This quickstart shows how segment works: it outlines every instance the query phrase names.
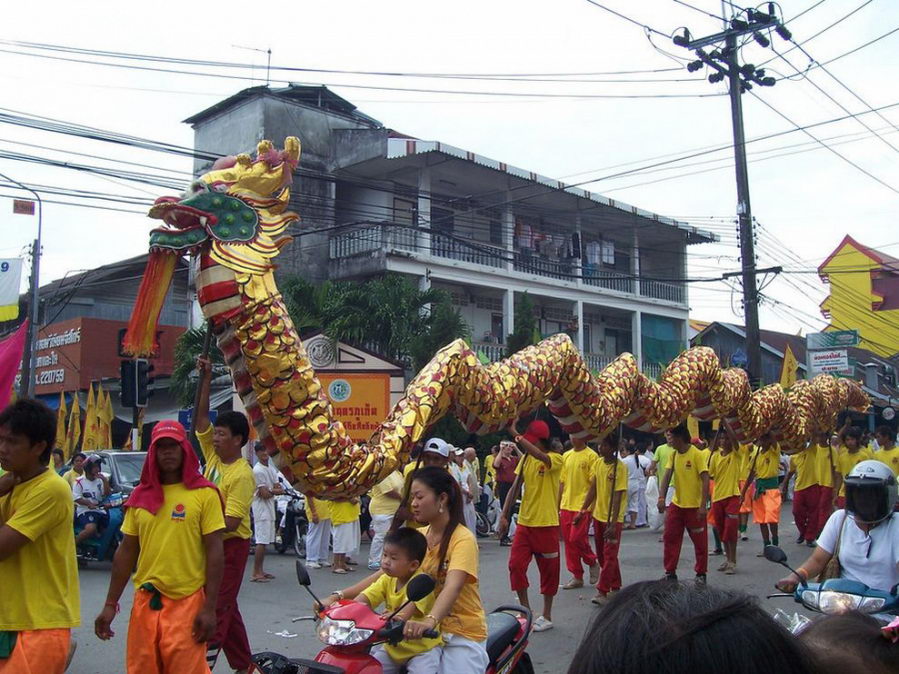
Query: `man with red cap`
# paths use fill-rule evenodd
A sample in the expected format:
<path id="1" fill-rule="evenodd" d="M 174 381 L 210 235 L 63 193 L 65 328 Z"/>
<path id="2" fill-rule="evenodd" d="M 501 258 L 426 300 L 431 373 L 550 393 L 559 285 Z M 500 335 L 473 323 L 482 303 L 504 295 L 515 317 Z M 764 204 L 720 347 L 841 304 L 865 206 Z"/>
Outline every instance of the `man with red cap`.
<path id="1" fill-rule="evenodd" d="M 222 503 L 216 487 L 200 475 L 198 461 L 182 425 L 175 421 L 162 421 L 155 426 L 139 484 L 128 499 L 122 531 L 124 538 L 115 555 L 106 603 L 95 621 L 95 632 L 100 639 L 107 640 L 114 636 L 111 624 L 118 610 L 118 601 L 133 569 L 135 592 L 127 639 L 126 670 L 129 674 L 170 674 L 210 672 L 206 659 L 206 642 L 212 639 L 216 628 L 216 607 L 223 566 L 222 532 L 225 528 Z"/>
<path id="2" fill-rule="evenodd" d="M 517 593 L 521 604 L 529 608 L 527 570 L 532 557 L 536 557 L 540 578 L 540 592 L 543 597 L 543 611 L 534 624 L 534 631 L 544 631 L 553 628 L 551 617 L 553 599 L 558 590 L 560 577 L 559 490 L 563 462 L 561 454 L 549 448 L 550 429 L 546 422 L 536 420 L 531 422 L 522 436 L 514 423 L 510 429 L 517 445 L 526 454 L 516 469 L 524 490 L 508 563 L 510 573 L 511 589 Z M 500 523 L 499 533 L 501 539 L 508 529 L 508 523 L 504 518 Z M 518 498 L 514 488 L 507 496 L 507 500 Z M 504 507 L 504 513 L 510 511 Z"/>

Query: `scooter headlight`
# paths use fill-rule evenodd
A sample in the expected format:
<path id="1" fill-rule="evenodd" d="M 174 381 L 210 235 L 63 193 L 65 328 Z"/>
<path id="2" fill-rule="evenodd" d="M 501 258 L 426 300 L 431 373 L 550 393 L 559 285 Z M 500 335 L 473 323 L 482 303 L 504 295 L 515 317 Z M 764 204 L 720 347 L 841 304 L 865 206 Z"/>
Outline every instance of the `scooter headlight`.
<path id="1" fill-rule="evenodd" d="M 858 608 L 862 613 L 874 613 L 882 609 L 886 602 L 885 598 L 879 597 L 868 597 L 862 599 Z"/>
<path id="2" fill-rule="evenodd" d="M 819 592 L 812 590 L 803 590 L 801 594 L 801 600 L 804 606 L 813 610 L 818 610 L 818 600 Z"/>
<path id="3" fill-rule="evenodd" d="M 829 614 L 841 614 L 858 609 L 863 597 L 858 595 L 833 591 L 821 591 L 818 601 L 818 608 L 822 613 Z"/>
<path id="4" fill-rule="evenodd" d="M 356 628 L 355 623 L 350 620 L 336 620 L 326 617 L 320 623 L 317 630 L 318 638 L 324 643 L 329 645 L 344 646 L 354 645 L 363 642 L 372 636 L 374 630 Z"/>

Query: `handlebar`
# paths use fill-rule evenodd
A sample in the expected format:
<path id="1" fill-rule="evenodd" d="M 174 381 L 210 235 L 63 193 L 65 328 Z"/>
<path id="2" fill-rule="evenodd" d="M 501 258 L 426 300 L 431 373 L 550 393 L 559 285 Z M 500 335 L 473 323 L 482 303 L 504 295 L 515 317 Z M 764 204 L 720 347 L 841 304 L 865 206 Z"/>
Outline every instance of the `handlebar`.
<path id="1" fill-rule="evenodd" d="M 403 629 L 406 622 L 402 621 L 394 620 L 379 631 L 379 636 L 391 643 L 395 644 L 403 639 Z M 439 638 L 439 632 L 435 629 L 429 629 L 422 634 L 422 638 Z"/>
<path id="2" fill-rule="evenodd" d="M 781 598 L 785 597 L 789 598 L 793 598 L 795 596 L 791 593 L 774 593 L 776 594 L 771 594 L 766 596 L 766 598 L 770 599 L 771 598 Z"/>

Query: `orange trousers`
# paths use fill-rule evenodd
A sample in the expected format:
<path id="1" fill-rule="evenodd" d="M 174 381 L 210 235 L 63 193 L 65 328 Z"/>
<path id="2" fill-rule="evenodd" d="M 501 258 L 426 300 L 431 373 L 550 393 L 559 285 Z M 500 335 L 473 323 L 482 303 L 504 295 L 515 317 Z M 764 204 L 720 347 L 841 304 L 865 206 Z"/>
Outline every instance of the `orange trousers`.
<path id="1" fill-rule="evenodd" d="M 18 633 L 16 644 L 10 657 L 5 659 L 0 659 L 0 673 L 7 674 L 64 674 L 68 657 L 71 639 L 71 630 L 67 628 L 22 631 Z"/>
<path id="2" fill-rule="evenodd" d="M 192 636 L 193 621 L 203 605 L 205 598 L 205 590 L 201 589 L 189 596 L 181 599 L 162 598 L 163 609 L 159 610 L 150 609 L 151 592 L 136 589 L 130 618 L 127 642 L 126 667 L 128 674 L 208 674 L 210 670 L 206 662 L 206 643 L 197 643 Z"/>

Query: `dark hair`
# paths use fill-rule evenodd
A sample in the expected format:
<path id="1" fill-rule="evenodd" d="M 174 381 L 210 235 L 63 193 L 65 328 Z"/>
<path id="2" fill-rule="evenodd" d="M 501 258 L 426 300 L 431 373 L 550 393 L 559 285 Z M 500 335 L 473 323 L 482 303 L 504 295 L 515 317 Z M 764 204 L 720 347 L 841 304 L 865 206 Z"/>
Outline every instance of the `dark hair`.
<path id="1" fill-rule="evenodd" d="M 880 625 L 875 618 L 855 611 L 837 615 L 827 615 L 816 620 L 800 634 L 800 641 L 819 656 L 817 671 L 823 674 L 843 674 L 854 671 L 864 671 L 868 674 L 883 674 L 899 671 L 899 647 L 881 635 Z"/>
<path id="2" fill-rule="evenodd" d="M 24 398 L 9 405 L 0 413 L 0 426 L 9 426 L 12 433 L 26 436 L 32 446 L 44 441 L 46 446 L 40 457 L 40 461 L 45 465 L 49 463 L 52 450 L 55 444 L 56 428 L 56 416 L 47 405 L 38 400 Z"/>
<path id="3" fill-rule="evenodd" d="M 886 425 L 881 425 L 875 428 L 875 433 L 887 437 L 890 441 L 895 442 L 896 438 L 896 432 L 890 426 Z"/>
<path id="4" fill-rule="evenodd" d="M 692 442 L 692 437 L 688 428 L 685 424 L 681 424 L 668 430 L 672 433 L 672 435 L 679 438 L 688 444 Z"/>
<path id="5" fill-rule="evenodd" d="M 51 455 L 55 455 L 60 456 L 64 458 L 64 453 L 61 449 L 57 448 L 55 448 L 51 450 Z"/>
<path id="6" fill-rule="evenodd" d="M 851 437 L 855 439 L 860 442 L 862 437 L 862 429 L 857 426 L 853 426 L 845 431 L 845 437 Z"/>
<path id="7" fill-rule="evenodd" d="M 86 454 L 82 452 L 77 452 L 73 455 L 72 459 L 74 463 L 74 460 L 80 457 L 83 459 L 87 458 Z"/>
<path id="8" fill-rule="evenodd" d="M 464 525 L 463 498 L 460 486 L 456 480 L 446 469 L 435 466 L 430 466 L 419 469 L 412 474 L 412 481 L 420 481 L 435 493 L 438 497 L 442 494 L 447 494 L 447 505 L 449 517 L 449 521 L 444 531 L 439 550 L 439 561 L 437 569 L 437 578 L 439 579 L 445 575 L 443 565 L 451 538 L 457 526 Z"/>
<path id="9" fill-rule="evenodd" d="M 387 533 L 384 538 L 384 545 L 393 545 L 403 550 L 410 560 L 421 563 L 424 559 L 427 551 L 427 541 L 424 535 L 416 529 L 409 527 L 401 527 Z"/>
<path id="10" fill-rule="evenodd" d="M 214 427 L 226 428 L 235 436 L 240 436 L 244 439 L 241 444 L 246 444 L 249 438 L 249 425 L 245 415 L 236 411 L 229 411 L 218 414 Z"/>
<path id="11" fill-rule="evenodd" d="M 756 599 L 744 593 L 709 587 L 698 588 L 670 581 L 653 581 L 633 584 L 620 591 L 597 616 L 585 634 L 568 670 L 568 674 L 610 674 L 624 672 L 631 674 L 720 674 L 754 674 L 765 671 L 776 671 L 780 674 L 811 674 L 815 671 L 803 646 L 760 607 Z"/>

